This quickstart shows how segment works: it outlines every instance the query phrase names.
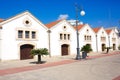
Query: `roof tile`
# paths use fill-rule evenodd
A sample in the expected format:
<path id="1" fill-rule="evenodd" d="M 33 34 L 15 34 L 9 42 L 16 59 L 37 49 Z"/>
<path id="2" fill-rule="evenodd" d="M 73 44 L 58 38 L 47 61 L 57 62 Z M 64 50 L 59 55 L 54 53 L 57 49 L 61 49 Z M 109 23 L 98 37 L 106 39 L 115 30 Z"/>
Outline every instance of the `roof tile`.
<path id="1" fill-rule="evenodd" d="M 0 22 L 3 22 L 4 20 L 5 19 L 0 19 Z"/>
<path id="2" fill-rule="evenodd" d="M 107 34 L 111 34 L 109 33 L 113 30 L 111 29 L 106 29 L 105 32 L 106 30 Z"/>
<path id="3" fill-rule="evenodd" d="M 93 28 L 93 31 L 96 33 L 102 28 L 100 27 L 96 27 L 98 28 Z"/>
<path id="4" fill-rule="evenodd" d="M 74 27 L 76 31 L 77 27 L 79 31 L 84 25 L 85 24 L 81 24 L 76 27 Z"/>
<path id="5" fill-rule="evenodd" d="M 52 27 L 61 21 L 63 20 L 58 20 L 47 24 L 45 24 L 47 28 L 51 28 Z"/>

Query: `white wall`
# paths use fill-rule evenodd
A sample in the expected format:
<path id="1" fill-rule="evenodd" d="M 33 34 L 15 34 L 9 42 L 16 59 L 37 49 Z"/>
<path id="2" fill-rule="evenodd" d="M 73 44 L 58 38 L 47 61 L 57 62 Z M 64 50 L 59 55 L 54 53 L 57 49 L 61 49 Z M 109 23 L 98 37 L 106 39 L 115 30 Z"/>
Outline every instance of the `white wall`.
<path id="1" fill-rule="evenodd" d="M 32 43 L 36 44 L 35 47 L 38 48 L 48 48 L 48 37 L 46 31 L 48 30 L 46 29 L 41 25 L 40 24 L 39 22 L 35 21 L 36 20 L 31 17 L 32 16 L 26 15 L 25 15 L 23 16 L 18 18 L 6 23 L 6 24 L 3 25 L 2 32 L 2 54 L 1 52 L 2 56 L 2 60 L 9 60 L 16 59 L 20 59 L 20 49 L 19 51 L 20 47 L 20 44 L 25 44 L 29 43 L 33 44 Z M 20 28 L 18 29 L 22 28 L 21 29 L 31 30 L 33 29 L 38 31 L 38 39 L 36 40 L 17 40 L 17 29 Z M 32 23 L 30 27 L 24 25 L 23 23 L 25 18 L 29 18 L 29 19 Z"/>
<path id="2" fill-rule="evenodd" d="M 51 43 L 51 53 L 52 57 L 54 55 L 61 55 L 61 45 L 64 44 L 68 44 L 70 46 L 69 53 L 70 54 L 75 54 L 76 52 L 76 34 L 74 33 L 76 33 L 73 27 L 69 25 L 66 21 L 62 21 L 55 26 L 51 28 L 51 41 L 50 39 Z M 70 41 L 61 41 L 60 38 L 60 33 L 70 33 L 71 37 Z M 63 28 L 65 25 L 67 28 L 65 31 Z"/>
<path id="3" fill-rule="evenodd" d="M 98 32 L 97 35 L 97 40 L 98 44 L 97 42 L 98 46 L 98 52 L 102 52 L 102 44 L 105 44 L 107 48 L 108 47 L 109 47 L 108 35 L 107 34 L 105 30 L 103 29 L 105 28 L 101 28 Z M 101 36 L 102 36 L 106 37 L 106 41 L 101 42 L 103 41 L 101 41 Z"/>
<path id="4" fill-rule="evenodd" d="M 110 47 L 114 47 L 113 46 L 114 43 L 116 46 L 116 50 L 118 50 L 118 44 L 119 46 L 118 41 L 118 37 L 116 33 L 114 33 L 116 32 L 112 30 L 110 34 L 109 33 L 110 39 Z M 116 41 L 112 41 L 112 38 L 116 38 Z M 113 49 L 112 48 L 112 50 L 113 50 Z"/>
<path id="5" fill-rule="evenodd" d="M 93 30 L 92 30 L 88 24 L 87 24 L 83 26 L 81 30 L 79 30 L 79 38 L 80 50 L 84 45 L 89 44 L 91 44 L 91 49 L 92 47 L 93 52 L 96 52 L 96 43 L 95 34 Z M 85 41 L 84 36 L 86 35 L 90 35 L 92 39 L 93 40 L 87 41 Z M 89 30 L 88 32 L 86 31 Z"/>

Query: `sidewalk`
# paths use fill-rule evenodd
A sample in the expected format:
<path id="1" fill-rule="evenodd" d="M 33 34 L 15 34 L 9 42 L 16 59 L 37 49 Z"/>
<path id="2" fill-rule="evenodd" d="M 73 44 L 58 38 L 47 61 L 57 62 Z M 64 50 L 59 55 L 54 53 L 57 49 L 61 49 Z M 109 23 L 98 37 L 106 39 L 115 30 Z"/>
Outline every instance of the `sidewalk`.
<path id="1" fill-rule="evenodd" d="M 73 63 L 74 62 L 81 61 L 83 60 L 75 60 L 75 56 L 77 55 L 68 55 L 70 56 L 65 56 L 51 57 L 53 58 L 45 57 L 41 59 L 44 61 L 46 61 L 46 63 L 42 64 L 35 64 L 33 63 L 37 60 L 33 59 L 27 60 L 23 60 L 19 61 L 21 60 L 15 61 L 1 62 L 0 63 L 0 76 L 10 74 L 14 74 L 15 73 L 27 71 L 32 70 L 42 69 L 43 68 L 55 66 L 66 64 Z M 102 57 L 109 56 L 113 55 L 120 54 L 120 51 L 114 51 L 116 52 L 111 52 L 107 54 L 93 53 L 89 53 L 87 59 L 99 58 Z"/>
<path id="2" fill-rule="evenodd" d="M 37 61 L 37 58 L 34 59 L 20 60 L 6 61 L 0 62 L 0 70 L 10 68 L 20 67 L 27 66 L 37 65 L 33 63 Z M 47 56 L 48 57 L 44 56 L 42 57 L 42 61 L 46 61 L 45 65 L 46 63 L 57 62 L 67 60 L 74 60 L 76 56 L 77 55 L 68 55 L 66 56 L 55 56 L 51 57 Z M 104 54 L 98 53 L 89 53 L 88 56 L 90 57 L 102 55 Z M 81 55 L 82 55 L 82 54 L 81 53 Z"/>

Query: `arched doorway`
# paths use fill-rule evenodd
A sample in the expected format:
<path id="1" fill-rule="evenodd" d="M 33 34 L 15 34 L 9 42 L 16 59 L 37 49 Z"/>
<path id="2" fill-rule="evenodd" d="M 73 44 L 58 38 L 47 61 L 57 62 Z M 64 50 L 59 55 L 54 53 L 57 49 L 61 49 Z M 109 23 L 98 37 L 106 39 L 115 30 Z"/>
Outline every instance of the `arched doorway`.
<path id="1" fill-rule="evenodd" d="M 21 45 L 20 48 L 20 60 L 31 59 L 34 57 L 30 55 L 31 48 L 32 50 L 34 46 L 29 44 L 24 44 L 26 45 Z"/>
<path id="2" fill-rule="evenodd" d="M 104 44 L 102 44 L 102 51 L 106 51 L 105 50 L 106 45 Z"/>
<path id="3" fill-rule="evenodd" d="M 113 50 L 116 50 L 116 46 L 117 45 L 113 44 Z"/>
<path id="4" fill-rule="evenodd" d="M 69 54 L 69 50 L 68 52 L 69 48 L 68 50 L 69 46 L 70 45 L 65 44 L 61 45 L 61 50 L 62 54 L 61 52 L 62 56 L 67 55 Z"/>

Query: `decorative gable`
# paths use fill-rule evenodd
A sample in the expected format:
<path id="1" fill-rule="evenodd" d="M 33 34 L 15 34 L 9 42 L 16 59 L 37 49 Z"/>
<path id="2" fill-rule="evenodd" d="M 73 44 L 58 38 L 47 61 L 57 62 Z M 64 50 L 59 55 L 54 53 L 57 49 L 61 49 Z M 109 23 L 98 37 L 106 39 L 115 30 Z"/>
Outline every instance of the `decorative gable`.
<path id="1" fill-rule="evenodd" d="M 24 25 L 25 26 L 29 27 L 28 26 L 30 27 L 31 26 L 33 22 L 30 20 L 33 19 L 33 21 L 37 23 L 46 29 L 47 29 L 45 25 L 41 22 L 29 12 L 27 11 L 26 11 L 13 17 L 1 22 L 0 25 L 3 25 L 8 23 L 11 22 L 15 21 L 14 24 L 16 22 L 17 24 L 17 21 L 20 25 L 20 23 Z M 20 22 L 20 20 L 16 21 L 15 20 L 20 19 L 22 18 L 24 19 Z M 18 21 L 19 21 L 19 22 L 18 22 Z"/>

